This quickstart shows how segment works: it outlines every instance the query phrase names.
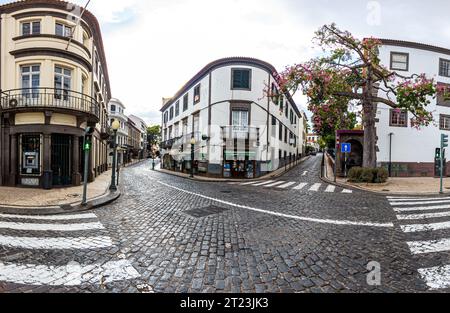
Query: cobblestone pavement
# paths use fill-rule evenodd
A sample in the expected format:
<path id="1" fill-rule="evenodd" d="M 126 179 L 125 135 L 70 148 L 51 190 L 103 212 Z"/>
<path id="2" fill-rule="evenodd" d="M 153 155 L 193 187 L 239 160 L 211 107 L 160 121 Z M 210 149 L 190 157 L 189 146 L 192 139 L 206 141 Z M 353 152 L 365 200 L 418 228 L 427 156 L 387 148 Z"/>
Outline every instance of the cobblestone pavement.
<path id="1" fill-rule="evenodd" d="M 222 183 L 197 182 L 152 171 L 150 161 L 123 170 L 121 177 L 124 194 L 117 202 L 93 212 L 69 216 L 27 217 L 0 215 L 0 292 L 253 292 L 427 292 L 431 287 L 420 269 L 446 264 L 448 254 L 425 265 L 411 253 L 408 237 L 387 198 L 354 190 L 350 193 L 330 192 L 308 188 L 294 189 L 301 184 L 324 184 L 318 177 L 322 157 L 318 156 L 307 161 L 275 181 L 293 182 L 291 188 L 260 188 L 256 186 Z M 377 265 L 377 261 L 381 268 L 380 284 L 374 285 L 377 275 L 368 264 Z M 441 287 L 438 291 L 449 291 Z"/>

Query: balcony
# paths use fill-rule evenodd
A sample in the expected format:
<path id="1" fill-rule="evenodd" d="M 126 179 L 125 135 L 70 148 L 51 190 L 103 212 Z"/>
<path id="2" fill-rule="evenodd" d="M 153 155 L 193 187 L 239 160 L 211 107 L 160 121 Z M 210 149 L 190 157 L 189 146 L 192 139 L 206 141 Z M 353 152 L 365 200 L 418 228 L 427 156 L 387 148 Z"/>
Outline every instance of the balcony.
<path id="1" fill-rule="evenodd" d="M 25 88 L 6 91 L 2 91 L 0 104 L 3 111 L 24 110 L 33 108 L 42 109 L 57 109 L 77 111 L 85 113 L 95 117 L 95 121 L 98 122 L 100 118 L 100 111 L 98 102 L 93 98 L 84 94 L 68 90 L 49 88 Z"/>
<path id="2" fill-rule="evenodd" d="M 224 140 L 233 140 L 235 139 L 240 140 L 259 141 L 259 128 L 247 126 L 226 126 L 221 128 L 222 130 L 222 136 Z"/>

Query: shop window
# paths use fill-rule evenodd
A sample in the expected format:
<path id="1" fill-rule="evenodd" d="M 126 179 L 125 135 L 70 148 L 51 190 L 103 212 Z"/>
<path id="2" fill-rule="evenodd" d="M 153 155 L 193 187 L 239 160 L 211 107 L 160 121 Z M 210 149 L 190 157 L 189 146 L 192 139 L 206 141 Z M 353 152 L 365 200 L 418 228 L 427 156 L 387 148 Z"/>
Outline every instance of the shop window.
<path id="1" fill-rule="evenodd" d="M 34 175 L 38 176 L 41 175 L 41 135 L 21 135 L 21 175 Z"/>

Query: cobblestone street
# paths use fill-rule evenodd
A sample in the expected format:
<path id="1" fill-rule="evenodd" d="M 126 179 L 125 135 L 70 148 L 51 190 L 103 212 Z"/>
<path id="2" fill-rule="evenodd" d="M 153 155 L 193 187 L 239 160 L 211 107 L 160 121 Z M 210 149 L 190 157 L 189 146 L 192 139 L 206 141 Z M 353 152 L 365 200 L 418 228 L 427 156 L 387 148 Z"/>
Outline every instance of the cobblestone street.
<path id="1" fill-rule="evenodd" d="M 123 196 L 113 204 L 94 211 L 72 215 L 44 216 L 39 217 L 0 215 L 0 292 L 181 292 L 373 292 L 426 292 L 432 288 L 423 277 L 423 269 L 450 263 L 448 253 L 436 258 L 419 259 L 411 250 L 411 233 L 406 232 L 391 205 L 397 202 L 383 196 L 329 186 L 319 179 L 321 155 L 308 160 L 283 176 L 271 181 L 249 184 L 197 182 L 152 171 L 150 161 L 123 170 L 121 177 Z M 381 284 L 370 285 L 368 263 L 377 262 L 381 265 Z M 450 291 L 442 283 L 438 291 Z M 413 240 L 421 240 L 421 234 L 415 233 Z"/>

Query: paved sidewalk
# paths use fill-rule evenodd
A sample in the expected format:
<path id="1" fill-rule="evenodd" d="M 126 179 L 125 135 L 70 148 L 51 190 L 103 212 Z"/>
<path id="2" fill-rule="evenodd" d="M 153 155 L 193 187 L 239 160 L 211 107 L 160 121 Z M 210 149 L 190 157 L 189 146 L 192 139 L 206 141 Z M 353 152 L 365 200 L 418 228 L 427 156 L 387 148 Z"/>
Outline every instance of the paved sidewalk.
<path id="1" fill-rule="evenodd" d="M 383 184 L 350 183 L 346 180 L 348 179 L 338 178 L 336 184 L 341 187 L 354 188 L 366 191 L 386 194 L 409 195 L 435 195 L 439 193 L 440 187 L 440 178 L 420 177 L 409 177 L 407 178 L 389 178 L 388 182 Z M 326 176 L 324 179 L 330 182 L 334 182 L 334 175 L 331 160 L 326 160 Z M 444 178 L 444 194 L 450 194 L 450 178 Z"/>
<path id="2" fill-rule="evenodd" d="M 76 187 L 62 188 L 49 190 L 24 188 L 0 187 L 0 207 L 33 207 L 37 208 L 42 207 L 48 207 L 66 205 L 70 204 L 81 203 L 83 188 L 81 185 Z M 111 179 L 111 171 L 108 171 L 96 178 L 95 182 L 88 184 L 88 201 L 102 196 L 107 193 Z"/>
<path id="3" fill-rule="evenodd" d="M 309 159 L 309 156 L 302 159 L 297 163 L 293 163 L 287 166 L 288 167 L 283 167 L 271 173 L 261 177 L 253 179 L 246 179 L 244 180 L 250 182 L 255 181 L 265 180 L 271 178 L 275 178 L 280 176 L 288 172 L 297 166 Z M 242 182 L 244 179 L 234 179 L 216 178 L 206 177 L 195 175 L 194 180 L 198 181 L 213 182 Z M 155 168 L 155 170 L 163 173 L 184 178 L 191 179 L 189 174 L 182 173 L 170 171 L 169 170 L 161 169 L 158 163 L 158 167 Z"/>

